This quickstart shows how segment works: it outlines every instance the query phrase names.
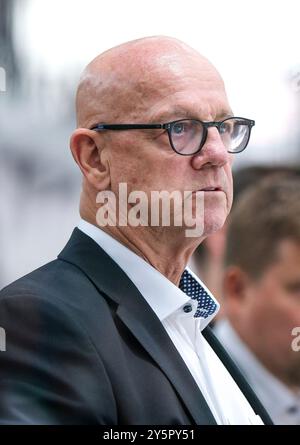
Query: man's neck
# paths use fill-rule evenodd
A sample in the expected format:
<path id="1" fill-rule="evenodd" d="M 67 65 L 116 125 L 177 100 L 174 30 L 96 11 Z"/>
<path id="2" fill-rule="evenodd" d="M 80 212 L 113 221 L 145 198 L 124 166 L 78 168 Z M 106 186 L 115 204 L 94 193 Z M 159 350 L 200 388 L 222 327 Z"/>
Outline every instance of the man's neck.
<path id="1" fill-rule="evenodd" d="M 190 257 L 200 242 L 199 238 L 187 238 L 184 232 L 184 228 L 157 227 L 142 226 L 134 227 L 127 226 L 123 227 L 117 225 L 113 226 L 108 225 L 101 227 L 98 226 L 95 219 L 82 214 L 82 218 L 105 232 L 145 260 L 172 282 L 178 286 L 182 274 L 188 262 Z"/>

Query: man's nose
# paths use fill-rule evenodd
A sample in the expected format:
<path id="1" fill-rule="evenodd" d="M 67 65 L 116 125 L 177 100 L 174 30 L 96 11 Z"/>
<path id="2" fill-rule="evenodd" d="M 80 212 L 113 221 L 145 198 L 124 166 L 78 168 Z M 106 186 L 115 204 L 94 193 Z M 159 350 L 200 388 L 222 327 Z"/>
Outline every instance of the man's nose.
<path id="1" fill-rule="evenodd" d="M 218 129 L 213 127 L 208 129 L 206 141 L 199 153 L 195 154 L 192 158 L 192 164 L 195 169 L 214 166 L 221 167 L 231 160 L 231 155 L 228 153 L 219 133 Z"/>

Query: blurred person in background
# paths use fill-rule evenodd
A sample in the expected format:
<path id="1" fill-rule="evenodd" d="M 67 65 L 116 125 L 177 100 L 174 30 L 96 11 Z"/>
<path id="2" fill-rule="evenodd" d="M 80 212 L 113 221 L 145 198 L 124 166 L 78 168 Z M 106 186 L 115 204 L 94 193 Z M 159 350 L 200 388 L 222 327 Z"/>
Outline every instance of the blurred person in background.
<path id="1" fill-rule="evenodd" d="M 300 353 L 292 349 L 292 330 L 300 324 L 300 178 L 295 176 L 291 177 L 273 175 L 246 189 L 240 195 L 228 223 L 228 233 L 225 256 L 226 268 L 224 276 L 224 311 L 227 318 L 216 322 L 215 331 L 251 384 L 271 416 L 275 424 L 300 424 Z"/>
<path id="2" fill-rule="evenodd" d="M 222 228 L 211 235 L 202 242 L 195 251 L 190 260 L 189 265 L 194 272 L 200 277 L 210 290 L 216 297 L 221 304 L 220 309 L 215 318 L 215 321 L 223 317 L 224 311 L 222 303 L 223 299 L 224 258 L 226 248 L 227 226 L 227 220 Z M 277 178 L 289 176 L 300 176 L 300 168 L 282 165 L 274 166 L 262 166 L 256 165 L 247 167 L 241 168 L 233 172 L 233 209 L 238 199 L 239 195 L 250 186 L 269 176 L 274 176 L 274 180 Z"/>

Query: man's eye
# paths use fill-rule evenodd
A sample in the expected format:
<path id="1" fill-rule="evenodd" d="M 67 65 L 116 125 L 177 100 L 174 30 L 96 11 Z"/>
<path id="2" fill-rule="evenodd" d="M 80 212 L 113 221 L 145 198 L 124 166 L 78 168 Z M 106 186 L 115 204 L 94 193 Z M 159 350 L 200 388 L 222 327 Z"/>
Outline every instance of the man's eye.
<path id="1" fill-rule="evenodd" d="M 220 127 L 220 134 L 231 133 L 232 131 L 232 126 L 231 124 L 226 122 L 227 123 L 223 123 Z"/>
<path id="2" fill-rule="evenodd" d="M 185 130 L 185 124 L 183 123 L 177 123 L 173 126 L 172 130 L 174 134 L 178 135 L 182 134 Z"/>

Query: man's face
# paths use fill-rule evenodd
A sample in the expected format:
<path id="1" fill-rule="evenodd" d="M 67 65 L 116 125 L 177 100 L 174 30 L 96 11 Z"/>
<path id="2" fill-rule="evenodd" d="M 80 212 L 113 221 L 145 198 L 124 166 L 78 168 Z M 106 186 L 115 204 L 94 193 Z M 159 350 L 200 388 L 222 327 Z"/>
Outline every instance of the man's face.
<path id="1" fill-rule="evenodd" d="M 232 191 L 231 156 L 227 152 L 215 127 L 208 130 L 207 141 L 200 152 L 192 156 L 182 156 L 174 152 L 170 145 L 167 132 L 163 130 L 144 130 L 121 132 L 110 132 L 106 134 L 107 142 L 107 155 L 109 159 L 112 191 L 118 194 L 118 184 L 124 181 L 128 186 L 128 193 L 134 190 L 145 191 L 149 198 L 151 191 L 186 191 L 196 192 L 208 187 L 218 187 L 219 191 L 204 191 L 204 234 L 206 235 L 220 228 L 224 222 L 232 205 Z M 122 109 L 128 111 L 116 117 L 116 123 L 163 123 L 185 118 L 191 118 L 207 121 L 218 121 L 232 114 L 227 99 L 222 80 L 213 68 L 208 63 L 204 64 L 202 59 L 190 57 L 171 57 L 160 60 L 152 67 L 150 73 L 144 69 L 139 79 L 132 80 L 133 87 L 129 85 L 126 95 L 122 95 Z"/>
<path id="2" fill-rule="evenodd" d="M 300 245 L 290 240 L 280 241 L 278 248 L 278 259 L 271 264 L 257 282 L 252 282 L 249 286 L 247 304 L 244 309 L 244 328 L 247 332 L 247 337 L 258 356 L 266 366 L 289 383 L 300 386 L 300 352 L 293 351 L 291 344 L 294 337 L 291 335 L 293 328 L 300 326 Z"/>

